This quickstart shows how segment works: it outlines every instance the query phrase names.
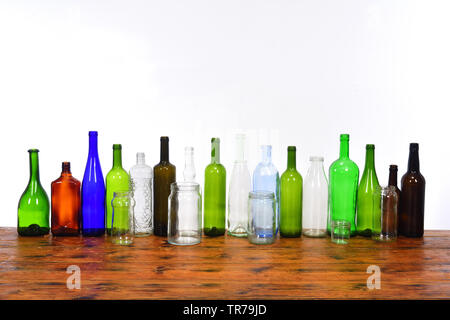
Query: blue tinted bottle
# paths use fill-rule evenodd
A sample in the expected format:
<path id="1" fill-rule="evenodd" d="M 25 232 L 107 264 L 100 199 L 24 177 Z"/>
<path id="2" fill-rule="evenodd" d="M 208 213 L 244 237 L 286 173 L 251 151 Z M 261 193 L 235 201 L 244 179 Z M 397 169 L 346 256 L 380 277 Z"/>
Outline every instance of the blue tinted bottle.
<path id="1" fill-rule="evenodd" d="M 261 154 L 262 158 L 260 163 L 258 164 L 253 173 L 253 191 L 260 191 L 273 192 L 275 196 L 276 214 L 275 221 L 276 225 L 275 234 L 278 232 L 279 226 L 279 186 L 280 182 L 279 178 L 279 174 L 276 168 L 272 162 L 271 153 L 272 149 L 272 145 L 261 145 Z"/>
<path id="2" fill-rule="evenodd" d="M 83 236 L 99 236 L 104 235 L 105 231 L 105 184 L 100 164 L 98 153 L 98 133 L 95 131 L 89 131 L 89 152 L 85 171 L 82 183 L 82 232 Z"/>

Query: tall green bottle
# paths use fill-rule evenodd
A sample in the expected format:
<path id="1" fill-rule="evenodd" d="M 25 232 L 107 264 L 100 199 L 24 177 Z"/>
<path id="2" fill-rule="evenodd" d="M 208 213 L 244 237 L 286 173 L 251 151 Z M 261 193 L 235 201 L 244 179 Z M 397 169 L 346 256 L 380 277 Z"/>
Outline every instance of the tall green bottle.
<path id="1" fill-rule="evenodd" d="M 212 138 L 211 143 L 212 147 L 211 152 L 211 163 L 206 167 L 205 172 L 204 203 L 204 234 L 210 236 L 217 236 L 224 235 L 225 231 L 226 211 L 226 171 L 224 166 L 220 162 L 220 138 Z"/>
<path id="2" fill-rule="evenodd" d="M 19 201 L 18 210 L 18 226 L 17 230 L 19 235 L 24 236 L 36 236 L 48 234 L 50 229 L 49 220 L 49 200 L 45 191 L 40 182 L 39 173 L 39 167 L 38 154 L 39 150 L 35 149 L 28 150 L 29 154 L 30 170 L 30 178 L 28 184 Z"/>
<path id="3" fill-rule="evenodd" d="M 288 146 L 288 162 L 286 171 L 282 174 L 280 182 L 280 235 L 284 237 L 297 237 L 301 236 L 302 228 L 302 196 L 303 180 L 301 175 L 296 169 L 296 146 Z"/>
<path id="4" fill-rule="evenodd" d="M 358 189 L 357 198 L 357 216 L 356 221 L 358 234 L 363 236 L 370 237 L 372 232 L 373 214 L 373 195 L 377 187 L 380 187 L 376 174 L 374 160 L 375 146 L 372 144 L 366 144 L 366 153 L 365 166 Z"/>
<path id="5" fill-rule="evenodd" d="M 106 224 L 107 234 L 111 235 L 112 213 L 112 204 L 113 196 L 114 192 L 124 192 L 129 191 L 129 176 L 127 172 L 122 168 L 122 148 L 121 144 L 113 144 L 113 167 L 108 173 L 106 177 Z"/>
<path id="6" fill-rule="evenodd" d="M 330 235 L 331 228 L 331 220 L 345 220 L 351 223 L 351 234 L 352 236 L 356 235 L 356 226 L 355 222 L 356 212 L 356 204 L 359 174 L 358 166 L 349 158 L 349 134 L 340 134 L 340 154 L 339 158 L 331 164 L 329 171 L 329 204 L 330 208 L 328 217 L 327 230 Z"/>

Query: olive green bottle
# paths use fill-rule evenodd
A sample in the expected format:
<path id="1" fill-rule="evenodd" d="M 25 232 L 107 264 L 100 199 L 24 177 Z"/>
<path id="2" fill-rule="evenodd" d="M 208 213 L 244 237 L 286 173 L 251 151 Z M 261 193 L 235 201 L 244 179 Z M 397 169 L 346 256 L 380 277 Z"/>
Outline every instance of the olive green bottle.
<path id="1" fill-rule="evenodd" d="M 280 182 L 280 235 L 284 237 L 297 237 L 301 236 L 302 228 L 302 192 L 303 182 L 302 177 L 296 169 L 296 146 L 288 146 L 288 162 L 286 171 L 282 174 Z"/>
<path id="2" fill-rule="evenodd" d="M 124 192 L 129 191 L 129 176 L 127 172 L 122 168 L 122 146 L 119 144 L 113 144 L 113 167 L 108 173 L 106 177 L 106 222 L 107 234 L 111 235 L 112 213 L 112 203 L 114 192 Z"/>
<path id="3" fill-rule="evenodd" d="M 28 184 L 19 201 L 18 210 L 18 226 L 17 230 L 19 235 L 24 236 L 36 236 L 48 234 L 50 229 L 49 222 L 49 212 L 50 208 L 48 196 L 40 182 L 38 154 L 39 150 L 35 149 L 29 150 L 30 172 L 30 178 Z"/>
<path id="4" fill-rule="evenodd" d="M 380 187 L 376 173 L 374 160 L 375 146 L 372 144 L 366 144 L 366 153 L 365 166 L 358 189 L 357 196 L 357 207 L 356 228 L 359 235 L 370 237 L 372 232 L 373 214 L 373 195 L 377 187 Z"/>
<path id="5" fill-rule="evenodd" d="M 168 220 L 168 200 L 171 189 L 170 185 L 176 181 L 176 167 L 169 162 L 169 139 L 166 135 L 160 138 L 160 161 L 154 168 L 153 192 L 154 198 L 153 197 L 154 205 L 154 215 L 153 219 L 154 227 L 154 234 L 158 236 L 167 236 Z"/>
<path id="6" fill-rule="evenodd" d="M 226 171 L 224 166 L 220 162 L 220 138 L 212 138 L 211 143 L 212 147 L 211 152 L 211 163 L 206 167 L 205 172 L 204 203 L 204 234 L 210 236 L 217 236 L 224 235 L 225 231 L 226 213 Z"/>

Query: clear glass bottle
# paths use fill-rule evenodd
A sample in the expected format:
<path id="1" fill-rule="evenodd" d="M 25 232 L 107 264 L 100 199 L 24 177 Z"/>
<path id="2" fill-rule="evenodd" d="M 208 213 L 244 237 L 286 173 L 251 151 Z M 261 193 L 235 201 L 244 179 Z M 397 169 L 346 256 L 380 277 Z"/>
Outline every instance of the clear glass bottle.
<path id="1" fill-rule="evenodd" d="M 272 158 L 271 154 L 272 150 L 272 145 L 261 145 L 261 161 L 256 167 L 253 173 L 253 191 L 263 191 L 270 192 L 274 193 L 275 197 L 276 209 L 276 215 L 275 220 L 276 226 L 275 233 L 277 233 L 279 228 L 279 197 L 280 187 L 279 189 L 280 182 L 279 173 L 275 166 L 272 162 Z"/>
<path id="2" fill-rule="evenodd" d="M 202 221 L 202 202 L 199 183 L 191 182 L 171 183 L 171 192 L 169 199 L 168 240 L 169 243 L 175 245 L 192 245 L 200 243 L 202 231 L 201 225 Z"/>
<path id="3" fill-rule="evenodd" d="M 228 216 L 228 234 L 238 237 L 243 237 L 247 236 L 248 216 L 248 197 L 251 190 L 251 179 L 246 160 L 245 159 L 245 134 L 238 134 L 236 137 L 236 161 L 235 159 L 230 181 L 229 191 Z"/>
<path id="4" fill-rule="evenodd" d="M 260 191 L 254 191 L 249 193 L 248 202 L 248 239 L 250 243 L 257 244 L 269 244 L 274 243 L 276 236 L 276 204 L 274 192 Z"/>
<path id="5" fill-rule="evenodd" d="M 398 195 L 394 186 L 383 187 L 377 186 L 373 193 L 373 201 L 372 230 L 371 235 L 373 240 L 384 241 L 391 241 L 397 239 L 397 221 Z"/>
<path id="6" fill-rule="evenodd" d="M 184 181 L 187 182 L 195 182 L 196 174 L 194 162 L 194 148 L 189 146 L 185 148 L 185 165 L 183 173 Z"/>
<path id="7" fill-rule="evenodd" d="M 296 168 L 296 146 L 288 146 L 288 162 L 286 171 L 282 174 L 280 184 L 280 235 L 283 237 L 300 237 L 302 232 L 302 198 L 303 180 L 301 175 Z"/>
<path id="8" fill-rule="evenodd" d="M 30 149 L 29 151 L 30 172 L 30 176 L 28 184 L 19 201 L 18 210 L 18 224 L 17 231 L 20 236 L 36 236 L 48 234 L 50 229 L 49 222 L 49 213 L 50 205 L 48 197 L 40 182 L 38 152 L 40 151 L 36 149 Z"/>
<path id="9" fill-rule="evenodd" d="M 205 181 L 204 194 L 204 220 L 203 226 L 205 235 L 210 236 L 219 236 L 224 235 L 225 231 L 226 213 L 226 169 L 220 162 L 220 138 L 211 138 L 211 162 L 205 169 L 205 173 L 204 177 Z"/>
<path id="10" fill-rule="evenodd" d="M 302 213 L 303 217 L 302 226 L 304 235 L 310 237 L 325 237 L 326 235 L 328 208 L 328 183 L 323 165 L 324 158 L 322 157 L 311 156 L 310 159 L 310 166 L 303 183 L 303 208 Z"/>
<path id="11" fill-rule="evenodd" d="M 145 153 L 137 153 L 136 158 L 136 164 L 131 168 L 129 173 L 130 179 L 130 188 L 133 193 L 135 204 L 134 214 L 135 216 L 135 233 L 136 237 L 148 236 L 153 233 L 153 206 L 152 199 L 153 193 L 152 189 L 153 183 L 153 169 L 145 163 Z"/>
<path id="12" fill-rule="evenodd" d="M 329 171 L 329 207 L 330 205 L 327 226 L 327 232 L 331 235 L 331 222 L 334 220 L 348 221 L 351 225 L 351 234 L 352 236 L 356 235 L 356 225 L 355 221 L 356 215 L 356 203 L 359 175 L 359 171 L 358 167 L 349 157 L 349 134 L 340 134 L 340 153 L 339 158 L 331 164 Z"/>

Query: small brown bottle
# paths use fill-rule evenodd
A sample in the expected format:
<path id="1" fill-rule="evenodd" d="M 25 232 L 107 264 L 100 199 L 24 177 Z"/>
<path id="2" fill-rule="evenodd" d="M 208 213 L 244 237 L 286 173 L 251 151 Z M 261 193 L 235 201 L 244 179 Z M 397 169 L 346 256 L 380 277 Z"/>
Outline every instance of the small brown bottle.
<path id="1" fill-rule="evenodd" d="M 80 226 L 81 199 L 80 192 L 80 182 L 72 176 L 70 169 L 70 162 L 63 162 L 61 176 L 51 184 L 51 230 L 53 235 L 59 235 L 66 236 L 79 234 Z"/>
<path id="2" fill-rule="evenodd" d="M 399 219 L 399 231 L 401 235 L 408 237 L 422 237 L 424 232 L 424 213 L 425 191 L 425 179 L 420 172 L 419 160 L 419 156 L 418 152 L 419 146 L 417 143 L 411 143 L 408 164 L 408 169 L 402 178 L 401 183 L 401 199 Z"/>
<path id="3" fill-rule="evenodd" d="M 154 184 L 153 188 L 154 196 L 153 200 L 154 202 L 154 234 L 158 236 L 167 236 L 168 220 L 168 200 L 171 189 L 170 185 L 176 181 L 176 167 L 169 162 L 169 137 L 160 137 L 161 144 L 160 151 L 160 161 L 154 168 Z"/>

